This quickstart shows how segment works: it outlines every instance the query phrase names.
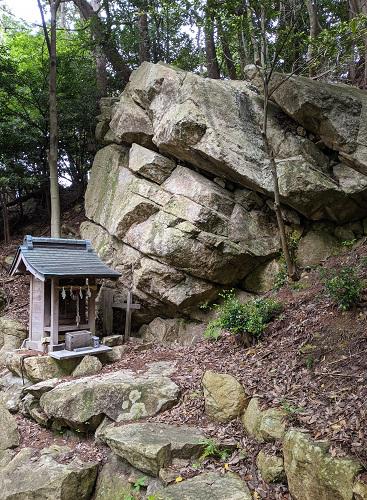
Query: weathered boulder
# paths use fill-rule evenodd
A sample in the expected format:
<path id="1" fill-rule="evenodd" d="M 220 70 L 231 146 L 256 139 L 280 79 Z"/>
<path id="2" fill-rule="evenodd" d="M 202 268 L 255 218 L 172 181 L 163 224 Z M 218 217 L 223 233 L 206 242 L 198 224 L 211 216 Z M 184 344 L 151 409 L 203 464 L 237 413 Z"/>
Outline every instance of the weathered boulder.
<path id="1" fill-rule="evenodd" d="M 157 492 L 157 497 L 166 500 L 181 500 L 185 499 L 206 500 L 210 499 L 213 500 L 251 500 L 252 496 L 245 482 L 235 475 L 229 474 L 222 475 L 218 473 L 211 472 L 204 473 L 176 484 L 173 484 L 164 489 Z"/>
<path id="2" fill-rule="evenodd" d="M 125 462 L 113 453 L 112 455 L 103 467 L 98 475 L 95 491 L 95 500 L 116 500 L 128 498 L 133 498 L 133 486 L 129 480 L 130 472 Z"/>
<path id="3" fill-rule="evenodd" d="M 0 451 L 1 451 L 18 446 L 20 442 L 20 437 L 16 420 L 2 403 L 0 403 L 0 430 L 1 428 L 0 437 Z"/>
<path id="4" fill-rule="evenodd" d="M 40 397 L 40 405 L 44 412 L 59 426 L 66 426 L 83 431 L 90 429 L 96 429 L 105 415 L 114 421 L 121 421 L 141 418 L 154 415 L 160 411 L 169 407 L 177 401 L 179 394 L 179 387 L 163 373 L 154 372 L 154 363 L 150 369 L 140 375 L 128 370 L 123 370 L 94 377 L 85 377 L 59 384 L 55 388 Z"/>
<path id="5" fill-rule="evenodd" d="M 322 442 L 312 441 L 308 435 L 302 432 L 295 430 L 291 430 L 286 433 L 283 445 L 284 461 L 284 465 L 290 493 L 295 500 L 312 500 L 316 499 L 331 500 L 352 500 L 354 480 L 361 468 L 360 464 L 353 460 L 346 458 L 336 458 L 331 456 L 328 452 L 328 443 Z"/>
<path id="6" fill-rule="evenodd" d="M 103 366 L 101 362 L 97 357 L 93 356 L 84 356 L 78 365 L 72 373 L 73 377 L 81 377 L 90 375 L 94 375 L 100 372 Z"/>
<path id="7" fill-rule="evenodd" d="M 24 358 L 24 368 L 25 376 L 30 380 L 36 383 L 50 379 L 57 378 L 70 374 L 75 366 L 78 362 L 78 360 L 68 360 L 58 361 L 48 356 L 33 356 Z"/>
<path id="8" fill-rule="evenodd" d="M 341 159 L 356 166 L 367 168 L 367 129 L 366 125 L 367 109 L 367 97 L 362 90 L 344 84 L 331 84 L 298 76 L 286 79 L 273 94 L 272 98 L 284 112 L 310 132 L 320 139 L 327 147 L 341 153 Z M 249 67 L 246 75 L 255 83 L 259 82 L 257 73 L 254 67 Z M 273 86 L 285 78 L 279 74 L 273 74 Z M 353 178 L 352 171 L 348 177 Z"/>
<path id="9" fill-rule="evenodd" d="M 44 393 L 48 392 L 58 385 L 60 381 L 57 377 L 53 379 L 48 379 L 45 381 L 40 382 L 36 384 L 34 384 L 24 388 L 24 393 L 26 394 L 30 394 L 36 398 L 36 399 L 40 399 L 40 398 Z"/>
<path id="10" fill-rule="evenodd" d="M 155 476 L 158 475 L 160 469 L 170 464 L 174 458 L 197 458 L 202 452 L 205 446 L 203 442 L 205 437 L 201 431 L 195 428 L 157 423 L 136 423 L 131 424 L 114 426 L 108 426 L 103 432 L 102 438 L 118 456 L 126 460 L 133 466 L 145 473 Z"/>
<path id="11" fill-rule="evenodd" d="M 246 431 L 250 436 L 256 438 L 259 442 L 279 440 L 283 439 L 286 429 L 286 416 L 283 411 L 275 408 L 270 408 L 262 411 L 260 407 L 259 400 L 256 398 L 252 398 L 249 403 L 242 417 L 242 421 Z"/>
<path id="12" fill-rule="evenodd" d="M 235 286 L 254 291 L 270 290 L 277 271 L 276 259 L 280 249 L 273 201 L 273 184 L 269 160 L 265 152 L 261 132 L 263 103 L 256 86 L 257 71 L 250 68 L 248 75 L 251 82 L 205 79 L 163 64 L 143 63 L 132 75 L 118 102 L 103 101 L 99 134 L 106 146 L 96 153 L 85 202 L 88 221 L 82 224 L 82 236 L 91 240 L 101 257 L 123 274 L 116 289 L 123 296 L 131 289 L 142 308 L 133 315 L 137 326 L 151 322 L 155 318 L 197 318 L 198 305 L 214 300 L 221 288 Z M 288 226 L 306 227 L 310 230 L 300 243 L 300 259 L 304 264 L 324 258 L 336 241 L 331 232 L 325 241 L 313 237 L 313 226 L 309 221 L 329 220 L 341 225 L 367 216 L 367 180 L 345 164 L 345 158 L 338 163 L 328 149 L 342 143 L 340 151 L 355 155 L 351 143 L 361 159 L 363 131 L 365 100 L 361 91 L 353 91 L 292 76 L 286 84 L 301 96 L 289 104 L 286 91 L 277 104 L 270 104 L 268 130 L 277 165 L 283 216 Z M 342 119 L 348 107 L 347 102 L 352 103 L 352 116 Z M 302 113 L 310 113 L 310 124 L 303 123 Z M 353 129 L 351 139 L 345 136 L 350 122 Z M 320 136 L 328 148 L 319 148 Z M 313 133 L 313 138 L 301 127 L 299 123 Z"/>
<path id="13" fill-rule="evenodd" d="M 309 232 L 300 240 L 297 251 L 297 262 L 303 267 L 317 265 L 322 261 L 333 254 L 341 248 L 336 238 L 325 231 L 312 231 Z"/>
<path id="14" fill-rule="evenodd" d="M 202 381 L 205 401 L 205 411 L 209 417 L 221 422 L 227 422 L 239 416 L 243 411 L 249 399 L 246 395 L 242 386 L 233 376 L 208 370 L 204 374 Z"/>
<path id="15" fill-rule="evenodd" d="M 245 278 L 243 285 L 245 289 L 251 292 L 266 292 L 272 290 L 274 287 L 277 276 L 281 269 L 280 263 L 276 258 L 259 266 L 251 273 Z"/>
<path id="16" fill-rule="evenodd" d="M 10 372 L 19 377 L 28 379 L 34 383 L 45 381 L 49 379 L 58 378 L 71 374 L 79 361 L 75 359 L 58 361 L 46 355 L 39 355 L 31 356 L 25 351 L 21 351 L 14 352 L 6 352 L 5 362 L 6 366 Z"/>
<path id="17" fill-rule="evenodd" d="M 45 413 L 40 406 L 39 399 L 38 399 L 30 394 L 26 394 L 22 401 L 21 413 L 27 417 L 32 419 L 37 422 L 40 426 L 48 427 L 51 422 L 49 418 Z"/>
<path id="18" fill-rule="evenodd" d="M 256 459 L 256 463 L 259 470 L 262 478 L 267 482 L 279 482 L 285 479 L 284 467 L 284 463 L 283 458 L 275 455 L 271 455 L 261 450 L 258 454 Z"/>
<path id="19" fill-rule="evenodd" d="M 141 327 L 138 334 L 144 339 L 144 341 L 156 343 L 172 343 L 177 342 L 184 345 L 190 345 L 197 340 L 202 338 L 206 326 L 202 323 L 191 322 L 180 319 L 165 319 L 157 317 L 150 323 Z"/>
<path id="20" fill-rule="evenodd" d="M 123 344 L 123 336 L 121 335 L 112 335 L 102 338 L 101 344 L 111 347 L 114 347 L 119 346 Z"/>
<path id="21" fill-rule="evenodd" d="M 9 372 L 5 372 L 0 378 L 0 403 L 3 403 L 10 412 L 15 413 L 19 410 L 24 389 L 33 384 L 25 378 L 23 380 L 21 377 L 15 376 Z"/>
<path id="22" fill-rule="evenodd" d="M 67 500 L 74 499 L 87 500 L 91 498 L 97 474 L 97 464 L 83 462 L 77 458 L 66 462 L 59 461 L 69 453 L 71 449 L 45 449 L 40 453 L 30 448 L 24 448 L 5 466 L 0 469 L 0 488 L 2 500 L 40 499 L 45 500 Z"/>
<path id="23" fill-rule="evenodd" d="M 7 352 L 20 348 L 23 342 L 27 336 L 27 331 L 24 325 L 15 320 L 4 317 L 0 317 L 0 366 L 4 366 Z"/>

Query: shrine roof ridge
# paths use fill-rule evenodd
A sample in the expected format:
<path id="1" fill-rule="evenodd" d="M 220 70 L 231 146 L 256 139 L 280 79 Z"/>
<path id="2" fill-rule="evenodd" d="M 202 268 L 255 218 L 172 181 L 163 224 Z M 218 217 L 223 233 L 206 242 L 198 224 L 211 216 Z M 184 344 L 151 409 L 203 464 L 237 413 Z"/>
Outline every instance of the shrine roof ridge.
<path id="1" fill-rule="evenodd" d="M 27 235 L 24 239 L 23 244 L 19 246 L 9 272 L 10 275 L 18 274 L 29 272 L 38 278 L 42 280 L 52 277 L 94 277 L 116 279 L 122 275 L 120 273 L 108 267 L 99 257 L 93 249 L 90 240 L 40 237 L 34 237 Z"/>

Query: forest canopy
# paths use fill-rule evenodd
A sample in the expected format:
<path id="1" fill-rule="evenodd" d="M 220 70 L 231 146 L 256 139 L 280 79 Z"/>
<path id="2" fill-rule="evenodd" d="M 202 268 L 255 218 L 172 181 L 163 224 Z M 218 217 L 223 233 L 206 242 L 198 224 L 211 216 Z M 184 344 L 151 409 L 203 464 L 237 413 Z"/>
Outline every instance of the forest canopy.
<path id="1" fill-rule="evenodd" d="M 8 206 L 16 206 L 22 214 L 22 200 L 39 191 L 48 205 L 49 168 L 48 157 L 50 134 L 49 99 L 49 56 L 41 14 L 45 15 L 46 31 L 50 29 L 49 15 L 51 3 L 56 3 L 58 145 L 57 170 L 59 185 L 70 187 L 80 195 L 84 192 L 91 163 L 97 147 L 94 134 L 99 99 L 104 96 L 117 96 L 127 83 L 131 72 L 145 61 L 162 62 L 215 79 L 243 79 L 246 64 L 266 65 L 274 62 L 275 71 L 303 74 L 316 79 L 342 82 L 362 88 L 367 88 L 367 6 L 364 0 L 180 0 L 63 0 L 59 1 L 33 0 L 41 8 L 39 23 L 29 24 L 16 18 L 4 5 L 0 4 L 0 199 L 4 218 Z"/>

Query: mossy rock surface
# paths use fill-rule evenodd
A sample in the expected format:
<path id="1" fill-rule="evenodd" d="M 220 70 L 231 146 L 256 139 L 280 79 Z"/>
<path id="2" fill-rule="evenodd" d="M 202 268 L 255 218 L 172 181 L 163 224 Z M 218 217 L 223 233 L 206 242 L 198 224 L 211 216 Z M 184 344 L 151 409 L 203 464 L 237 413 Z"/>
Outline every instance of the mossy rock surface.
<path id="1" fill-rule="evenodd" d="M 307 434 L 297 430 L 291 430 L 286 433 L 283 446 L 284 460 L 284 465 L 290 493 L 295 500 L 352 500 L 353 494 L 354 481 L 356 476 L 361 471 L 361 465 L 354 460 L 347 458 L 336 458 L 328 453 L 328 444 L 324 442 L 313 441 Z"/>

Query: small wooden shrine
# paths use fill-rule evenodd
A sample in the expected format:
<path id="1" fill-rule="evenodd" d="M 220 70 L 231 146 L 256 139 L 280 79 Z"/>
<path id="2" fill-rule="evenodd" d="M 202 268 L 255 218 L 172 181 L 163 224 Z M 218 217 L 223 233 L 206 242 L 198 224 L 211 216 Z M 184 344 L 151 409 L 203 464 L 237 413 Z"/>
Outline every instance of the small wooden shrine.
<path id="1" fill-rule="evenodd" d="M 39 237 L 26 236 L 22 244 L 18 249 L 10 270 L 10 275 L 21 274 L 31 274 L 30 287 L 29 337 L 26 342 L 26 348 L 43 352 L 48 351 L 54 358 L 73 357 L 70 352 L 66 352 L 65 336 L 79 332 L 90 338 L 95 334 L 95 307 L 97 292 L 97 280 L 103 278 L 116 279 L 121 275 L 110 268 L 101 261 L 91 246 L 90 240 L 83 240 Z M 87 352 L 82 353 L 82 349 L 75 349 L 75 356 L 90 353 L 96 353 L 111 349 L 105 346 L 99 346 L 97 338 L 97 345 L 91 345 L 85 346 Z"/>

